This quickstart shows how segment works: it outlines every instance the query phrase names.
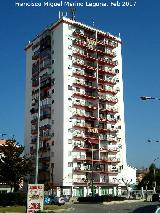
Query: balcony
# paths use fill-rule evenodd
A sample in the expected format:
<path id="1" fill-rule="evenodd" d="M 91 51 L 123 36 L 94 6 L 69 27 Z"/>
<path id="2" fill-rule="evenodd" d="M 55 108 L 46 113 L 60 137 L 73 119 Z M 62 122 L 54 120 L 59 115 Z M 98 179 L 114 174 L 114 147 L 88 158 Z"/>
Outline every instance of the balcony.
<path id="1" fill-rule="evenodd" d="M 97 99 L 97 97 L 85 94 L 79 93 L 74 93 L 73 96 L 80 97 L 84 99 L 88 99 L 95 100 Z"/>
<path id="2" fill-rule="evenodd" d="M 115 76 L 116 74 L 114 71 L 110 70 L 104 70 L 99 68 L 98 71 L 99 74 L 106 74 L 111 76 Z"/>
<path id="3" fill-rule="evenodd" d="M 105 146 L 104 146 L 100 148 L 100 152 L 103 153 L 104 152 L 111 153 L 115 153 L 115 155 L 118 151 L 118 149 L 116 148 L 109 148 Z"/>
<path id="4" fill-rule="evenodd" d="M 108 93 L 113 95 L 118 94 L 116 93 L 119 91 L 115 90 L 108 88 L 104 89 L 102 88 L 98 88 L 98 92 L 104 93 Z"/>
<path id="5" fill-rule="evenodd" d="M 105 138 L 101 138 L 100 141 L 106 141 L 116 144 L 117 143 L 117 139 L 109 137 Z"/>
<path id="6" fill-rule="evenodd" d="M 111 97 L 113 98 L 106 97 L 100 96 L 99 95 L 99 100 L 103 102 L 108 102 L 109 103 L 116 104 L 118 101 L 118 99 L 116 98 Z"/>
<path id="7" fill-rule="evenodd" d="M 105 112 L 109 113 L 114 114 L 118 113 L 118 109 L 116 108 L 100 108 L 99 111 L 101 112 Z"/>
<path id="8" fill-rule="evenodd" d="M 75 103 L 74 102 L 73 107 L 83 109 L 96 110 L 97 108 L 97 106 L 91 105 L 83 105 L 79 103 Z"/>
<path id="9" fill-rule="evenodd" d="M 88 38 L 90 40 L 96 41 L 96 39 L 92 37 L 90 37 L 92 36 L 85 33 L 83 33 L 79 31 L 75 30 L 73 33 L 74 36 L 82 38 Z"/>
<path id="10" fill-rule="evenodd" d="M 98 58 L 98 60 L 99 64 L 103 65 L 107 65 L 111 67 L 115 67 L 116 65 L 117 64 L 113 61 L 107 60 L 108 59 Z"/>
<path id="11" fill-rule="evenodd" d="M 40 50 L 38 50 L 34 52 L 32 56 L 32 60 L 37 60 L 40 56 Z"/>
<path id="12" fill-rule="evenodd" d="M 111 49 L 113 49 L 117 47 L 117 42 L 105 40 L 106 41 L 102 40 L 104 41 L 97 41 L 97 44 L 101 46 L 105 46 Z"/>
<path id="13" fill-rule="evenodd" d="M 109 170 L 103 170 L 99 169 L 101 170 L 94 170 L 93 169 L 93 173 L 106 174 L 115 175 L 119 173 L 117 172 L 116 172 Z M 90 173 L 92 172 L 91 168 L 90 170 L 88 169 L 83 169 L 76 167 L 78 168 L 74 168 L 74 173 L 87 173 L 85 172 Z"/>
<path id="14" fill-rule="evenodd" d="M 81 51 L 76 51 L 72 53 L 74 54 L 72 55 L 75 55 L 83 58 L 84 59 L 91 61 L 93 61 L 93 62 L 97 60 L 95 57 L 90 56 L 87 54 L 88 55 L 81 53 L 79 52 Z"/>
<path id="15" fill-rule="evenodd" d="M 38 143 L 37 142 L 37 136 L 32 136 L 31 143 L 32 144 Z"/>
<path id="16" fill-rule="evenodd" d="M 116 57 L 116 53 L 112 51 L 110 51 L 106 52 L 104 48 L 104 50 L 100 48 L 97 48 L 97 53 L 100 55 L 104 55 L 112 58 Z"/>
<path id="17" fill-rule="evenodd" d="M 82 118 L 88 120 L 96 120 L 97 118 L 93 116 L 89 116 L 76 113 L 76 114 L 73 115 L 73 117 Z"/>
<path id="18" fill-rule="evenodd" d="M 37 124 L 38 120 L 38 118 L 33 118 L 31 121 L 31 123 L 32 125 Z"/>
<path id="19" fill-rule="evenodd" d="M 116 124 L 118 120 L 117 119 L 113 119 L 103 118 L 99 118 L 99 122 L 102 123 L 107 123 Z"/>
<path id="20" fill-rule="evenodd" d="M 32 79 L 32 87 L 38 87 L 39 85 L 39 79 Z"/>
<path id="21" fill-rule="evenodd" d="M 73 45 L 76 46 L 83 48 L 87 46 L 85 45 L 88 44 L 84 41 L 82 41 L 77 39 L 73 41 Z"/>
<path id="22" fill-rule="evenodd" d="M 83 63 L 78 60 L 74 61 L 73 60 L 73 65 L 76 66 L 83 68 L 87 69 L 85 70 L 96 71 L 97 69 L 97 68 L 93 66 L 89 66 Z"/>
<path id="23" fill-rule="evenodd" d="M 95 81 L 96 79 L 96 77 L 91 75 L 83 74 L 79 72 L 75 72 L 74 71 L 73 76 L 79 77 L 82 78 L 80 77 L 87 79 L 91 81 Z"/>
<path id="24" fill-rule="evenodd" d="M 106 80 L 99 78 L 98 77 L 98 82 L 101 83 L 109 85 L 115 85 L 117 83 L 115 81 L 111 80 Z"/>
<path id="25" fill-rule="evenodd" d="M 79 81 L 78 79 L 77 81 L 72 84 L 75 86 L 79 86 L 79 87 L 88 89 L 95 90 L 97 89 L 97 87 L 89 85 L 87 85 L 84 81 L 84 83 Z"/>

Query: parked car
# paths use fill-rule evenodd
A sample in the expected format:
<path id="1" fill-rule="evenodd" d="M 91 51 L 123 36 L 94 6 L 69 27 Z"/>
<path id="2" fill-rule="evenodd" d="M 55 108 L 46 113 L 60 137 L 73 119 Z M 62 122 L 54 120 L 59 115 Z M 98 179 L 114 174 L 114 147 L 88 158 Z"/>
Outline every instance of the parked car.
<path id="1" fill-rule="evenodd" d="M 156 193 L 152 195 L 152 200 L 153 202 L 160 201 L 160 194 L 158 193 Z"/>
<path id="2" fill-rule="evenodd" d="M 51 204 L 60 205 L 64 205 L 65 203 L 64 197 L 59 197 L 55 196 L 52 201 Z"/>
<path id="3" fill-rule="evenodd" d="M 71 197 L 70 195 L 62 195 L 63 199 L 64 197 L 65 202 L 69 202 L 69 201 Z"/>

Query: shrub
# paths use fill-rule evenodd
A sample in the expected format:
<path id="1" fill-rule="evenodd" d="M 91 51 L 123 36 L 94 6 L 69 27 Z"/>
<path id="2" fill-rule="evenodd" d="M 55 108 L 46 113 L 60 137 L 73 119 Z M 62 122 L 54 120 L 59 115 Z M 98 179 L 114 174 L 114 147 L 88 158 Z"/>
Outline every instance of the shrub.
<path id="1" fill-rule="evenodd" d="M 27 194 L 25 193 L 19 192 L 15 192 L 17 193 L 12 193 L 0 194 L 0 206 L 6 206 L 21 205 L 26 205 L 27 199 Z"/>
<path id="2" fill-rule="evenodd" d="M 98 203 L 104 202 L 119 201 L 123 201 L 126 199 L 123 197 L 108 195 L 103 195 L 101 196 L 87 197 L 79 197 L 77 201 L 81 202 L 85 202 Z"/>

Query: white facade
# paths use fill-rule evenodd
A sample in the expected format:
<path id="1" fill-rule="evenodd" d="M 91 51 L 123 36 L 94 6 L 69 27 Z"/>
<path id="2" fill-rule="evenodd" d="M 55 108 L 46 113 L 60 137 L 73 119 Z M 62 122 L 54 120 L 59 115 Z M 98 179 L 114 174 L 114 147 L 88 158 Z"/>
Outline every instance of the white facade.
<path id="1" fill-rule="evenodd" d="M 124 116 L 123 90 L 122 71 L 121 42 L 120 38 L 64 17 L 48 28 L 27 45 L 26 50 L 26 113 L 25 140 L 26 154 L 31 154 L 34 162 L 36 152 L 37 134 L 38 122 L 40 127 L 39 170 L 39 182 L 54 182 L 54 185 L 62 188 L 64 194 L 71 194 L 75 196 L 86 195 L 91 192 L 91 181 L 93 178 L 94 193 L 105 194 L 110 193 L 114 193 L 114 189 L 117 185 L 116 181 L 124 169 L 127 168 L 126 157 L 125 131 Z M 38 121 L 38 99 L 40 93 L 41 112 Z"/>

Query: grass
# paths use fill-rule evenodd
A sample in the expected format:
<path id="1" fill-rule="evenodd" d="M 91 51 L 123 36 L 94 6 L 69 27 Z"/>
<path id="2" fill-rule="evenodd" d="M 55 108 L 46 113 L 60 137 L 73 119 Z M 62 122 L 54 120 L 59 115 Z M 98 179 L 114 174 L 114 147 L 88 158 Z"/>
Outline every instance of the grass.
<path id="1" fill-rule="evenodd" d="M 14 213 L 12 212 L 21 213 L 25 213 L 26 209 L 26 207 L 24 206 L 13 206 L 1 207 L 0 205 L 0 212 L 3 213 L 11 212 Z M 68 205 L 64 205 L 60 206 L 56 205 L 45 205 L 44 208 L 44 210 L 54 210 L 61 209 L 65 209 L 69 207 Z"/>

